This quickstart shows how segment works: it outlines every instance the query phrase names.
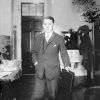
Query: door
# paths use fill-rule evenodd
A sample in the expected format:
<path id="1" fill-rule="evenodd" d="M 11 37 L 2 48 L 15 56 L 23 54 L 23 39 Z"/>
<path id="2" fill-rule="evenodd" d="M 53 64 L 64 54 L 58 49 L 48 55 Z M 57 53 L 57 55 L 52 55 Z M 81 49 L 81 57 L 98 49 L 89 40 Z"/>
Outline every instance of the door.
<path id="1" fill-rule="evenodd" d="M 22 32 L 21 37 L 22 37 L 21 41 L 22 45 L 21 43 L 22 51 L 22 63 L 23 73 L 26 74 L 33 74 L 35 72 L 35 68 L 33 63 L 32 62 L 32 53 L 31 53 L 34 47 L 34 41 L 37 34 L 41 33 L 42 29 L 42 21 L 44 14 L 44 3 L 36 3 L 38 4 L 32 3 L 25 3 L 27 2 L 21 4 L 21 26 L 22 30 L 21 28 Z"/>
<path id="2" fill-rule="evenodd" d="M 31 53 L 34 47 L 34 42 L 36 35 L 41 33 L 42 29 L 42 19 L 41 18 L 27 17 L 22 17 L 22 58 L 23 64 L 22 62 L 23 72 L 26 73 L 31 73 L 31 74 L 35 72 L 34 66 L 32 62 L 32 54 Z"/>

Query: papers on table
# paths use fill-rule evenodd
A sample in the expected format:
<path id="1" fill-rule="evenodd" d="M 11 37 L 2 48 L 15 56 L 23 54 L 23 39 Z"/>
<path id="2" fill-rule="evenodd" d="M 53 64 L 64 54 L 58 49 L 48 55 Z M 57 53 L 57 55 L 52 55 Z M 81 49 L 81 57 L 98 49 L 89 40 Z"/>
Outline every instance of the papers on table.
<path id="1" fill-rule="evenodd" d="M 14 61 L 4 60 L 2 65 L 1 63 L 0 66 L 0 78 L 4 77 L 5 76 L 9 75 L 14 71 L 18 69 L 18 67 L 14 67 L 13 64 L 14 66 Z"/>
<path id="2" fill-rule="evenodd" d="M 1 72 L 0 73 L 0 78 L 4 77 L 5 76 L 9 75 L 13 72 L 7 71 L 9 72 L 5 71 L 7 72 L 3 71 Z"/>

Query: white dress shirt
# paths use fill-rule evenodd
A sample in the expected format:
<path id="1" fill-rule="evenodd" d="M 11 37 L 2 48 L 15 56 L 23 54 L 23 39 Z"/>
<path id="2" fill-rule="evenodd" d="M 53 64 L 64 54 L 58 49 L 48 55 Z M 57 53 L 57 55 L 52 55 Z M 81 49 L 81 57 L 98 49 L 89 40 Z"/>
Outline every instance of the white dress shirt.
<path id="1" fill-rule="evenodd" d="M 45 38 L 48 43 L 49 40 L 52 36 L 53 31 L 49 33 L 45 33 Z"/>

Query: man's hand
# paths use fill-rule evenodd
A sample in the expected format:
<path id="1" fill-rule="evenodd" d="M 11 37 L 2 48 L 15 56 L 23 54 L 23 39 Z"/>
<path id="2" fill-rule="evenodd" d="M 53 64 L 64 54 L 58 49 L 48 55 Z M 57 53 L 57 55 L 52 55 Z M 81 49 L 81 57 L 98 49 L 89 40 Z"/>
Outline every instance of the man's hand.
<path id="1" fill-rule="evenodd" d="M 38 63 L 39 62 L 35 62 L 34 65 L 36 66 Z"/>
<path id="2" fill-rule="evenodd" d="M 71 67 L 65 67 L 65 71 L 66 70 L 69 72 L 71 69 Z"/>

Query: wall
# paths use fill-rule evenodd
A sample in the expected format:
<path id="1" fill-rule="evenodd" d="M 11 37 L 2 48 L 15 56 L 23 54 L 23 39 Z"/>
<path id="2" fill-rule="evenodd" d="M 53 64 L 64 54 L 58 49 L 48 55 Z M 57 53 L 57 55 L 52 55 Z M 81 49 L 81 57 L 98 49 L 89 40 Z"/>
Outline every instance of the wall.
<path id="1" fill-rule="evenodd" d="M 7 35 L 7 36 L 11 35 L 11 28 L 12 22 L 11 17 L 12 19 L 11 8 L 11 0 L 0 0 L 0 35 Z"/>
<path id="2" fill-rule="evenodd" d="M 76 31 L 77 29 L 80 25 L 87 24 L 86 22 L 85 24 L 83 17 L 81 17 L 81 13 L 74 10 L 76 8 L 73 8 L 72 4 L 72 0 L 52 0 L 52 15 L 55 19 L 56 23 L 56 25 L 62 29 L 63 30 L 67 30 L 71 28 L 75 29 Z"/>

